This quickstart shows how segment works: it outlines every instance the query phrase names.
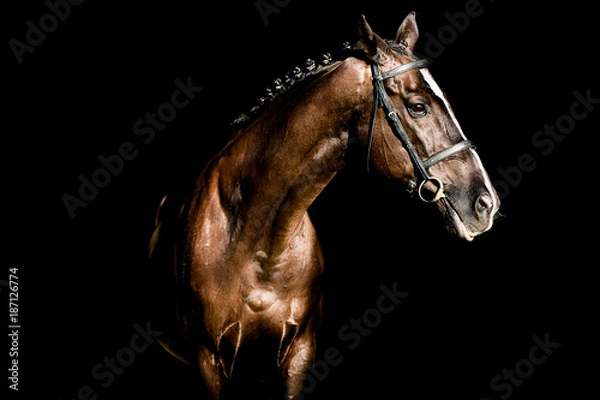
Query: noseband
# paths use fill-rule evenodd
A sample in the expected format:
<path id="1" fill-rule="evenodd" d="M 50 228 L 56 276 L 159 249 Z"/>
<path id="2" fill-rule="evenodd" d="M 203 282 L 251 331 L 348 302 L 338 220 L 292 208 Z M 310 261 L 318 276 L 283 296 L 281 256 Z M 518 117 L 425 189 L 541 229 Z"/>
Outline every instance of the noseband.
<path id="1" fill-rule="evenodd" d="M 374 125 L 378 107 L 382 108 L 389 125 L 394 135 L 398 138 L 409 155 L 414 168 L 414 175 L 409 184 L 407 189 L 411 194 L 416 190 L 420 199 L 425 202 L 432 203 L 444 197 L 443 184 L 441 180 L 428 174 L 428 169 L 432 166 L 460 152 L 475 147 L 470 140 L 465 139 L 431 156 L 423 161 L 409 138 L 387 93 L 384 86 L 384 81 L 411 70 L 425 68 L 428 64 L 427 60 L 417 60 L 396 67 L 382 74 L 376 64 L 371 64 L 374 90 L 374 96 L 368 135 L 367 154 L 367 171 L 369 167 Z M 424 187 L 429 181 L 437 188 L 432 198 L 424 194 Z"/>

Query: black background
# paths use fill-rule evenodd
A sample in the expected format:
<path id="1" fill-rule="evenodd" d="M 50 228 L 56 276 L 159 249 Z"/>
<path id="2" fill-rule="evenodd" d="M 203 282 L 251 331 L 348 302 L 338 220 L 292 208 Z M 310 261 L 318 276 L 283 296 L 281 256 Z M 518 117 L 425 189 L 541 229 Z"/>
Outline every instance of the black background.
<path id="1" fill-rule="evenodd" d="M 70 15 L 19 66 L 8 44 L 4 46 L 3 164 L 4 280 L 11 265 L 20 268 L 20 396 L 33 392 L 48 399 L 73 399 L 81 386 L 90 385 L 101 399 L 149 398 L 196 399 L 201 395 L 194 373 L 152 345 L 105 390 L 91 375 L 91 368 L 129 343 L 135 322 L 144 326 L 151 313 L 146 245 L 152 230 L 154 211 L 162 195 L 188 183 L 229 138 L 228 123 L 238 112 L 248 109 L 273 79 L 308 58 L 338 49 L 343 41 L 355 41 L 357 16 L 365 12 L 372 27 L 384 37 L 392 37 L 406 14 L 415 9 L 422 37 L 416 51 L 425 55 L 425 32 L 436 35 L 448 21 L 443 14 L 463 11 L 467 1 L 341 1 L 293 0 L 265 25 L 251 0 L 232 2 L 89 2 L 72 7 Z M 493 182 L 502 179 L 497 168 L 513 168 L 522 154 L 531 153 L 538 166 L 503 198 L 503 215 L 491 232 L 466 244 L 444 234 L 432 209 L 407 198 L 403 191 L 352 166 L 338 175 L 310 210 L 327 258 L 325 318 L 319 333 L 319 359 L 328 347 L 337 347 L 344 358 L 308 398 L 320 399 L 354 397 L 412 399 L 455 398 L 468 399 L 501 398 L 490 389 L 490 380 L 528 355 L 534 334 L 562 344 L 511 396 L 515 399 L 580 398 L 597 391 L 597 329 L 596 246 L 598 217 L 595 157 L 600 109 L 594 110 L 546 157 L 530 144 L 533 134 L 569 111 L 575 90 L 599 98 L 596 10 L 582 2 L 545 2 L 537 6 L 506 0 L 482 1 L 483 12 L 448 44 L 429 69 L 446 92 L 467 136 L 475 141 Z M 77 194 L 80 173 L 88 177 L 100 166 L 98 156 L 114 154 L 124 141 L 133 141 L 140 153 L 72 220 L 61 200 L 63 193 Z M 170 98 L 176 79 L 188 79 L 205 89 L 147 146 L 132 134 L 132 124 Z M 352 350 L 338 335 L 339 328 L 375 305 L 381 286 L 395 284 L 410 296 Z M 35 21 L 49 10 L 42 0 L 3 5 L 4 44 L 13 38 L 24 41 L 27 19 Z M 1 351 L 3 386 L 8 357 L 8 342 Z"/>

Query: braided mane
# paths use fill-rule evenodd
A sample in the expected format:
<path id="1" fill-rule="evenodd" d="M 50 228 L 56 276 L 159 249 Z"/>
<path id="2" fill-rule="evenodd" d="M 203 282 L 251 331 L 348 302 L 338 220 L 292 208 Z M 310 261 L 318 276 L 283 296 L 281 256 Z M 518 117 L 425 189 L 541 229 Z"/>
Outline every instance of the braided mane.
<path id="1" fill-rule="evenodd" d="M 257 99 L 257 104 L 247 112 L 239 114 L 230 124 L 231 129 L 235 132 L 248 127 L 260 113 L 280 95 L 290 91 L 295 88 L 300 84 L 311 80 L 317 77 L 327 70 L 334 63 L 343 60 L 351 56 L 364 56 L 357 45 L 352 46 L 347 42 L 343 44 L 340 52 L 334 56 L 330 53 L 323 54 L 317 62 L 311 58 L 306 59 L 302 67 L 298 66 L 292 68 L 281 78 L 274 79 L 272 86 L 266 88 L 263 95 Z"/>
<path id="2" fill-rule="evenodd" d="M 326 53 L 320 56 L 318 63 L 313 59 L 310 58 L 306 59 L 302 67 L 297 66 L 288 71 L 282 78 L 277 78 L 273 81 L 273 85 L 265 90 L 264 95 L 257 99 L 258 103 L 247 112 L 239 114 L 230 124 L 231 129 L 236 132 L 249 126 L 262 111 L 280 95 L 296 88 L 299 83 L 307 82 L 311 78 L 316 78 L 328 69 L 333 63 L 344 60 L 350 57 L 362 59 L 369 62 L 359 42 L 352 45 L 346 42 L 341 45 L 341 50 L 336 53 L 332 58 L 332 53 Z M 399 44 L 387 39 L 387 43 L 391 49 L 404 55 L 409 56 L 403 43 Z"/>

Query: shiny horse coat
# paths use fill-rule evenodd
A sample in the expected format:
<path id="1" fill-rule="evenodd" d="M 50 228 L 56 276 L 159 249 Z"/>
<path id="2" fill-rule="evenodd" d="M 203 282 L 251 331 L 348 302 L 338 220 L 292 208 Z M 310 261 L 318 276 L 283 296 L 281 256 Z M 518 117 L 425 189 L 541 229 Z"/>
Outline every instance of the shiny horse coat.
<path id="1" fill-rule="evenodd" d="M 355 144 L 368 151 L 371 171 L 397 180 L 408 187 L 414 184 L 415 173 L 414 156 L 424 161 L 439 153 L 441 159 L 427 166 L 427 173 L 436 179 L 424 183 L 418 194 L 431 200 L 444 217 L 449 231 L 469 241 L 491 228 L 499 200 L 476 152 L 462 132 L 445 96 L 423 64 L 382 80 L 382 88 L 415 152 L 413 158 L 391 127 L 383 110 L 374 106 L 374 64 L 382 73 L 417 60 L 412 51 L 419 34 L 413 13 L 406 17 L 393 41 L 384 40 L 374 33 L 364 18 L 359 25 L 360 50 L 339 61 L 328 60 L 316 73 L 264 106 L 246 126 L 238 131 L 224 149 L 211 160 L 198 178 L 193 192 L 177 209 L 172 218 L 167 218 L 166 208 L 175 200 L 168 198 L 160 211 L 151 245 L 154 259 L 160 262 L 168 295 L 162 307 L 166 316 L 164 345 L 173 353 L 198 367 L 210 397 L 216 399 L 259 396 L 295 399 L 301 397 L 302 382 L 315 357 L 315 333 L 321 317 L 323 258 L 317 235 L 307 212 L 309 206 L 348 160 L 348 148 Z"/>

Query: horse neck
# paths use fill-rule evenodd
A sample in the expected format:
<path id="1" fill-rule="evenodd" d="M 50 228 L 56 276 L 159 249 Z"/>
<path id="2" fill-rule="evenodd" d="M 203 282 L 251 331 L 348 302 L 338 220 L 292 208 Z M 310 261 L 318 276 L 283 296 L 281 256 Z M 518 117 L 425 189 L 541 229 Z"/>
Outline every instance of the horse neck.
<path id="1" fill-rule="evenodd" d="M 355 116 L 369 111 L 370 103 L 367 99 L 372 93 L 364 62 L 354 59 L 349 59 L 334 65 L 303 90 L 289 95 L 275 102 L 248 128 L 223 151 L 229 174 L 221 172 L 222 190 L 230 201 L 229 205 L 242 220 L 239 228 L 248 239 L 255 240 L 277 237 L 285 241 L 296 232 L 305 220 L 307 209 L 344 164 L 350 133 L 357 130 Z"/>

